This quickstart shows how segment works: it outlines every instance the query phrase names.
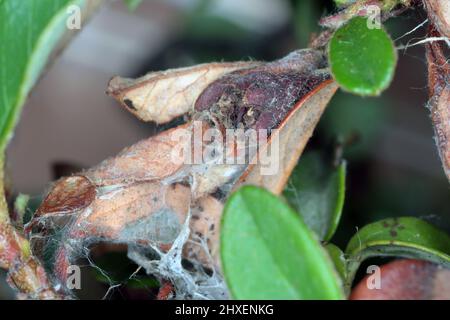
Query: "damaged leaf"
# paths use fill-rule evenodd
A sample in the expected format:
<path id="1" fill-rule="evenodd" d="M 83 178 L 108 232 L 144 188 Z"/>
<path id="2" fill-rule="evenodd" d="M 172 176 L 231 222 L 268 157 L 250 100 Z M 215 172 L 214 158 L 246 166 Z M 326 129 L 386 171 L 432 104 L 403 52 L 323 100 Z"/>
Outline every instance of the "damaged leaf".
<path id="1" fill-rule="evenodd" d="M 331 69 L 333 76 L 340 86 L 345 90 L 363 96 L 374 96 L 378 95 L 389 86 L 393 78 L 397 59 L 396 53 L 392 40 L 383 28 L 377 28 L 369 29 L 368 24 L 368 18 L 362 17 L 355 17 L 335 32 L 329 44 L 329 60 Z"/>
<path id="2" fill-rule="evenodd" d="M 223 270 L 230 292 L 235 299 L 342 299 L 343 295 L 341 289 L 339 277 L 335 271 L 330 259 L 313 234 L 301 220 L 297 214 L 276 197 L 263 189 L 247 186 L 242 188 L 230 197 L 224 209 L 221 227 L 221 258 Z"/>
<path id="3" fill-rule="evenodd" d="M 260 162 L 254 165 L 250 164 L 247 169 L 242 175 L 235 188 L 244 185 L 257 185 L 265 188 L 276 194 L 281 194 L 285 187 L 287 182 L 305 147 L 325 109 L 338 88 L 337 84 L 331 80 L 325 80 L 311 91 L 301 100 L 296 104 L 293 110 L 278 127 L 278 131 L 270 137 L 270 143 L 266 146 L 271 148 L 269 152 L 274 152 L 280 156 L 277 162 L 272 168 L 275 174 L 264 174 L 264 165 Z M 276 140 L 276 144 L 271 142 Z"/>
<path id="4" fill-rule="evenodd" d="M 140 118 L 161 123 L 170 121 L 181 115 L 185 116 L 186 123 L 139 142 L 90 169 L 59 181 L 41 206 L 30 225 L 33 235 L 60 230 L 62 239 L 55 254 L 55 273 L 63 282 L 67 275 L 65 270 L 74 258 L 96 241 L 128 244 L 129 256 L 145 265 L 147 272 L 158 275 L 162 278 L 173 278 L 175 288 L 192 286 L 190 276 L 180 276 L 178 266 L 184 257 L 200 270 L 206 267 L 220 273 L 218 257 L 220 218 L 224 202 L 231 191 L 243 184 L 256 184 L 280 193 L 324 110 L 337 88 L 326 67 L 326 60 L 322 52 L 314 50 L 298 50 L 277 61 L 266 63 L 257 62 L 222 64 L 216 63 L 149 74 L 136 80 L 113 78 L 107 91 Z M 249 147 L 241 148 L 236 140 L 223 141 L 229 129 L 266 131 L 257 150 Z M 205 161 L 202 157 L 207 151 L 220 156 L 224 144 L 234 160 L 247 151 L 246 163 L 222 162 L 218 156 Z M 264 174 L 263 152 L 268 150 L 275 169 L 268 174 Z M 146 260 L 144 250 L 153 250 L 160 256 L 159 265 Z M 225 291 L 212 292 L 210 286 L 206 286 L 202 294 L 224 297 Z M 207 140 L 208 129 L 222 134 L 218 141 Z M 74 203 L 70 198 L 77 192 L 86 195 L 81 203 Z M 84 183 L 84 189 L 72 189 L 70 179 Z M 200 161 L 195 162 L 195 153 L 200 154 Z"/>
<path id="5" fill-rule="evenodd" d="M 303 155 L 290 178 L 287 186 L 283 193 L 288 202 L 301 216 L 310 229 L 314 231 L 322 241 L 329 241 L 333 235 L 339 223 L 343 207 L 345 194 L 345 181 L 346 163 L 342 162 L 337 168 L 332 168 L 331 165 L 326 164 L 319 153 L 312 152 L 307 154 Z"/>
<path id="6" fill-rule="evenodd" d="M 192 111 L 195 100 L 209 84 L 223 75 L 230 72 L 239 69 L 248 68 L 260 64 L 257 62 L 238 62 L 234 63 L 213 63 L 197 65 L 196 66 L 150 73 L 137 79 L 131 79 L 118 77 L 114 77 L 110 82 L 108 88 L 107 93 L 116 99 L 129 111 L 144 121 L 153 121 L 159 124 L 166 123 L 180 116 Z"/>
<path id="7" fill-rule="evenodd" d="M 175 137 L 183 135 L 190 128 L 186 125 L 182 125 L 175 128 L 164 131 L 157 135 L 141 141 L 128 148 L 126 148 L 117 155 L 111 158 L 105 160 L 98 165 L 86 171 L 85 175 L 91 181 L 98 186 L 117 185 L 115 184 L 124 185 L 139 182 L 160 180 L 176 174 L 183 166 L 182 158 L 178 159 L 174 157 L 173 150 L 184 150 L 190 147 L 190 139 L 175 139 Z"/>
<path id="8" fill-rule="evenodd" d="M 368 258 L 375 256 L 391 256 L 412 258 L 430 261 L 442 265 L 446 267 L 450 267 L 450 238 L 445 232 L 441 231 L 430 224 L 416 218 L 408 217 L 392 218 L 379 221 L 368 225 L 359 230 L 352 238 L 348 244 L 345 252 L 348 257 L 348 269 L 347 286 L 350 287 L 353 278 L 361 262 Z"/>
<path id="9" fill-rule="evenodd" d="M 51 192 L 49 193 L 36 213 L 36 218 L 42 214 L 69 213 L 83 209 L 90 205 L 94 200 L 96 196 L 96 188 L 85 176 L 70 176 L 56 183 Z"/>

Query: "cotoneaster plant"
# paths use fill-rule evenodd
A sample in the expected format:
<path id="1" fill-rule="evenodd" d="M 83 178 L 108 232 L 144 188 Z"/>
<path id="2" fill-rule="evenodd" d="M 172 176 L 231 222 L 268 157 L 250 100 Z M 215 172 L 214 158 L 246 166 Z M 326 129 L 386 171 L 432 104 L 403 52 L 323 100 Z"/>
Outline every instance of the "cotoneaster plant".
<path id="1" fill-rule="evenodd" d="M 367 296 L 360 284 L 351 294 L 356 271 L 364 260 L 376 256 L 388 256 L 412 258 L 421 260 L 386 266 L 386 270 L 404 268 L 409 263 L 449 280 L 450 254 L 450 237 L 426 222 L 410 217 L 387 219 L 370 224 L 357 231 L 344 250 L 331 243 L 344 207 L 346 171 L 346 161 L 337 156 L 332 163 L 315 152 L 302 153 L 325 109 L 337 89 L 363 96 L 378 96 L 388 88 L 394 76 L 398 58 L 397 49 L 382 23 L 422 5 L 428 13 L 428 38 L 408 46 L 425 45 L 429 72 L 430 108 L 438 149 L 446 176 L 450 178 L 450 132 L 449 119 L 450 73 L 444 48 L 449 45 L 449 6 L 446 2 L 430 0 L 337 0 L 335 13 L 319 20 L 323 32 L 314 36 L 306 49 L 296 50 L 274 62 L 250 61 L 202 64 L 190 67 L 150 73 L 137 79 L 113 77 L 106 92 L 140 120 L 166 125 L 168 129 L 133 145 L 96 166 L 56 181 L 26 225 L 23 216 L 27 200 L 24 196 L 16 198 L 14 209 L 8 207 L 2 171 L 0 178 L 0 267 L 8 271 L 7 279 L 19 297 L 35 299 L 67 299 L 76 297 L 68 284 L 68 268 L 97 243 L 125 245 L 128 257 L 150 276 L 146 284 L 160 286 L 158 298 L 213 299 L 332 299 L 363 298 Z M 69 7 L 76 4 L 88 17 L 103 1 L 73 0 L 2 0 L 0 4 L 0 140 L 2 169 L 5 151 L 26 98 L 53 52 L 61 46 Z M 260 148 L 240 148 L 237 141 L 224 139 L 228 130 L 250 130 L 267 132 L 258 141 Z M 417 277 L 417 298 L 450 297 L 450 292 L 440 291 L 425 277 Z M 211 156 L 206 163 L 190 158 L 173 158 L 174 150 L 195 151 L 198 136 Z M 263 174 L 265 167 L 260 160 L 268 149 L 277 154 L 275 172 Z M 224 143 L 228 148 L 227 156 L 248 159 L 241 163 L 223 163 L 218 156 Z M 217 133 L 219 142 L 205 137 L 212 130 Z M 140 1 L 126 1 L 131 9 L 136 8 Z M 398 289 L 394 298 L 403 298 L 404 291 Z M 393 280 L 390 287 L 400 288 Z"/>

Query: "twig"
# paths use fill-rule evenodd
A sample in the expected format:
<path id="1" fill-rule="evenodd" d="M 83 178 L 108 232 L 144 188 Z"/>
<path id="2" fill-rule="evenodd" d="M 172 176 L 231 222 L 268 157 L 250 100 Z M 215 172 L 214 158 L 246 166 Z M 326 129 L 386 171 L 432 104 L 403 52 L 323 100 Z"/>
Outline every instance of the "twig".
<path id="1" fill-rule="evenodd" d="M 435 135 L 436 143 L 445 173 L 450 182 L 450 66 L 444 52 L 443 44 L 436 42 L 429 42 L 426 46 L 426 54 L 428 65 L 428 82 L 430 93 L 430 99 L 428 105 L 431 114 L 431 118 Z M 439 38 L 439 32 L 430 27 L 429 36 Z"/>
<path id="2" fill-rule="evenodd" d="M 16 229 L 12 225 L 10 220 L 8 206 L 5 197 L 3 181 L 4 176 L 3 165 L 3 161 L 0 157 L 0 268 L 8 270 L 7 280 L 10 285 L 18 291 L 18 298 L 23 299 L 61 299 L 65 296 L 57 291 L 51 284 L 44 269 L 36 258 L 32 256 L 29 241 Z"/>

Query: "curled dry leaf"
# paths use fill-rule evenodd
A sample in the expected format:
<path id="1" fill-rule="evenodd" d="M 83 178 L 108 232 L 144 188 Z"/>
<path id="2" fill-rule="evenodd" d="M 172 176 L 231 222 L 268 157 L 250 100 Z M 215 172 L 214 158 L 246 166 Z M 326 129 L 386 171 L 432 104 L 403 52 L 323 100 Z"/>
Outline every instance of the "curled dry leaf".
<path id="1" fill-rule="evenodd" d="M 450 66 L 447 59 L 444 54 L 443 48 L 443 44 L 438 42 L 427 43 L 426 51 L 428 66 L 428 82 L 430 93 L 430 99 L 428 105 L 431 113 L 431 117 L 436 139 L 436 143 L 446 176 L 450 181 Z M 440 35 L 434 30 L 430 31 L 431 37 Z"/>
<path id="2" fill-rule="evenodd" d="M 225 74 L 238 69 L 247 68 L 260 64 L 257 62 L 238 62 L 234 63 L 217 63 L 203 64 L 191 67 L 159 72 L 153 72 L 137 79 L 132 79 L 115 77 L 110 81 L 107 93 L 116 99 L 128 110 L 144 121 L 153 121 L 157 123 L 165 123 L 192 110 L 193 105 L 192 101 L 196 99 L 201 92 L 213 81 Z"/>
<path id="3" fill-rule="evenodd" d="M 172 138 L 184 133 L 189 128 L 186 124 L 176 128 L 165 131 L 155 136 L 137 143 L 131 147 L 125 149 L 115 156 L 102 162 L 97 166 L 84 173 L 85 176 L 97 186 L 102 185 L 130 184 L 141 181 L 149 181 L 160 180 L 173 175 L 183 167 L 182 161 L 174 161 L 172 150 L 188 148 L 189 140 L 185 139 L 176 140 Z"/>
<path id="4" fill-rule="evenodd" d="M 332 80 L 324 80 L 316 89 L 305 95 L 305 99 L 300 102 L 294 112 L 288 114 L 285 120 L 280 124 L 279 129 L 274 135 L 270 137 L 270 140 L 277 140 L 278 150 L 269 143 L 264 147 L 271 148 L 271 152 L 277 152 L 279 155 L 279 160 L 276 165 L 277 169 L 277 174 L 264 174 L 262 168 L 264 165 L 262 161 L 257 161 L 256 164 L 250 164 L 247 169 L 242 175 L 235 188 L 244 185 L 252 184 L 264 187 L 276 194 L 281 194 L 296 164 L 315 128 L 325 108 L 338 87 Z"/>
<path id="5" fill-rule="evenodd" d="M 438 300 L 450 298 L 450 270 L 426 261 L 416 260 L 396 260 L 380 267 L 379 272 L 367 276 L 359 282 L 352 292 L 349 298 L 352 300 Z M 381 278 L 376 279 L 377 275 Z M 375 287 L 378 283 L 379 287 Z"/>
<path id="6" fill-rule="evenodd" d="M 233 189 L 243 184 L 258 184 L 276 193 L 280 193 L 322 113 L 337 88 L 326 68 L 326 60 L 322 52 L 311 50 L 298 50 L 277 61 L 269 63 L 257 63 L 211 64 L 150 74 L 137 80 L 112 80 L 108 92 L 141 118 L 162 123 L 184 114 L 189 120 L 184 124 L 137 143 L 95 167 L 57 182 L 37 211 L 29 227 L 33 229 L 32 237 L 37 241 L 51 229 L 60 230 L 63 239 L 56 254 L 55 273 L 63 280 L 66 276 L 66 267 L 79 252 L 94 242 L 111 242 L 150 248 L 159 253 L 170 252 L 178 239 L 188 218 L 190 239 L 183 245 L 183 257 L 214 270 L 219 270 L 218 251 L 219 224 L 224 200 Z M 263 142 L 259 149 L 239 146 L 239 139 L 224 140 L 229 129 L 264 129 L 269 133 L 257 142 Z M 218 157 L 196 163 L 195 159 L 199 139 L 201 155 L 207 152 L 218 154 L 221 146 L 226 145 L 226 155 L 235 158 L 247 154 L 249 159 L 243 164 L 223 162 Z M 265 176 L 261 153 L 270 150 L 276 170 Z M 219 140 L 220 144 L 208 137 L 208 129 L 214 129 L 223 134 Z M 175 279 L 175 275 L 165 274 L 161 277 Z"/>

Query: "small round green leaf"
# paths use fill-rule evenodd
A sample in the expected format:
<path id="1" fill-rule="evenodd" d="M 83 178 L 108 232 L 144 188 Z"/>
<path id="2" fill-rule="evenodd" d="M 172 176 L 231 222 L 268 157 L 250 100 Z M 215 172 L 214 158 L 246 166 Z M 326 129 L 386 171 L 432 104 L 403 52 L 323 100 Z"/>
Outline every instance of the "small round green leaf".
<path id="1" fill-rule="evenodd" d="M 329 44 L 329 60 L 332 73 L 335 79 L 342 88 L 353 93 L 365 96 L 369 95 L 373 96 L 378 95 L 389 86 L 393 78 L 397 59 L 396 52 L 392 41 L 390 37 L 383 28 L 374 28 L 367 18 L 363 17 L 355 17 L 335 32 Z"/>
<path id="2" fill-rule="evenodd" d="M 240 189 L 229 198 L 224 210 L 221 228 L 221 255 L 223 270 L 231 295 L 237 299 L 343 299 L 341 281 L 326 251 L 296 213 L 287 205 L 275 196 L 263 189 L 251 186 L 247 186 Z"/>

